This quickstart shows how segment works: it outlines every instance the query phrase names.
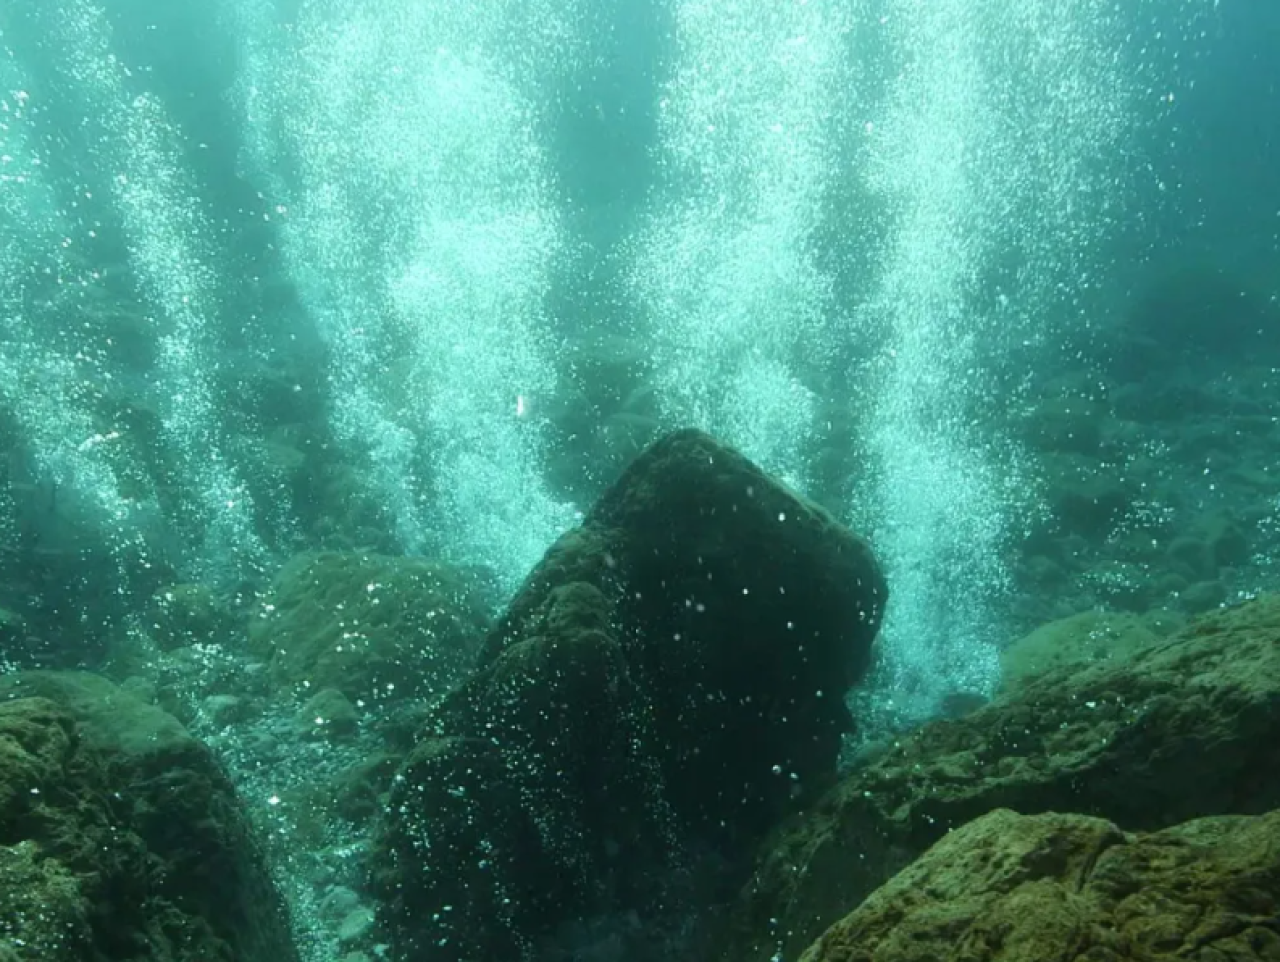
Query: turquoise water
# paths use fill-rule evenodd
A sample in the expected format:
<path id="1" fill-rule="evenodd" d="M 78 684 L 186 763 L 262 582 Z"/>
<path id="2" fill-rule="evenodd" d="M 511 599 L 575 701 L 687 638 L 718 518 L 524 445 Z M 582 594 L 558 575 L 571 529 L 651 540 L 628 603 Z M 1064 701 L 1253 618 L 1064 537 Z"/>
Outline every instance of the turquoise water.
<path id="1" fill-rule="evenodd" d="M 195 581 L 247 607 L 289 557 L 317 547 L 430 556 L 485 572 L 500 605 L 553 541 L 649 442 L 680 426 L 705 428 L 869 538 L 893 588 L 874 674 L 853 701 L 873 736 L 937 715 L 954 695 L 991 696 L 998 682 L 1000 645 L 1038 623 L 1095 606 L 1194 612 L 1273 586 L 1280 547 L 1280 374 L 1280 7 L 1247 0 L 813 0 L 766 4 L 731 0 L 229 0 L 190 6 L 149 0 L 0 0 L 0 442 L 9 461 L 0 489 L 0 606 L 25 626 L 0 654 L 5 665 L 101 666 L 158 590 Z M 1210 570 L 1179 568 L 1165 548 L 1227 527 L 1241 535 Z"/>

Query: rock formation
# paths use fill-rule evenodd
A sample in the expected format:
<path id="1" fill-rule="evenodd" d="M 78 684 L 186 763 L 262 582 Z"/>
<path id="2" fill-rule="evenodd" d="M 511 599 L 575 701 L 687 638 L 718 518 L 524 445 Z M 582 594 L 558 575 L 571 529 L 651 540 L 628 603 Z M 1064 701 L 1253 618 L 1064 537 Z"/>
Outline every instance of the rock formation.
<path id="1" fill-rule="evenodd" d="M 936 962 L 953 959 L 968 962 L 1142 962 L 1181 959 L 1259 962 L 1280 958 L 1280 810 L 1258 817 L 1230 816 L 1199 819 L 1151 834 L 1127 834 L 1105 820 L 1070 814 L 1019 815 L 1002 808 L 948 835 L 829 930 L 801 956 L 800 962 Z"/>
<path id="2" fill-rule="evenodd" d="M 823 512 L 784 489 L 737 454 L 697 431 L 681 431 L 658 442 L 634 463 L 577 528 L 558 540 L 528 579 L 485 644 L 476 674 L 437 709 L 395 781 L 375 879 L 385 903 L 381 919 L 396 958 L 432 960 L 558 958 L 624 944 L 629 958 L 662 957 L 661 939 L 684 938 L 696 912 L 737 882 L 756 841 L 776 822 L 833 783 L 842 734 L 852 725 L 842 696 L 866 668 L 887 593 L 883 578 L 867 547 Z"/>
<path id="3" fill-rule="evenodd" d="M 0 677 L 0 957 L 7 962 L 81 962 L 85 960 L 162 959 L 168 962 L 297 962 L 284 905 L 271 882 L 238 797 L 214 757 L 172 718 L 94 675 L 33 672 Z"/>
<path id="4" fill-rule="evenodd" d="M 726 962 L 765 962 L 778 954 L 795 959 L 814 939 L 947 833 L 1000 807 L 1024 813 L 1069 812 L 1108 819 L 1127 831 L 1154 831 L 1205 815 L 1262 814 L 1280 806 L 1280 597 L 1275 596 L 1199 618 L 1169 638 L 1157 638 L 1125 658 L 1047 671 L 964 719 L 934 723 L 901 739 L 880 758 L 845 779 L 806 814 L 792 820 L 763 846 L 754 879 L 745 887 L 718 957 Z"/>

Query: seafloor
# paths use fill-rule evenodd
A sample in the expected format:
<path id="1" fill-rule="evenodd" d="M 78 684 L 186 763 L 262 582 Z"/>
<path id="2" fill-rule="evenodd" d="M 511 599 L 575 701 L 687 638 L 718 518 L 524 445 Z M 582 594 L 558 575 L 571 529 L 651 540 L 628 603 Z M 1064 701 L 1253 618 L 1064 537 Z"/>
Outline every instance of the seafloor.
<path id="1" fill-rule="evenodd" d="M 98 671 L 18 670 L 0 679 L 0 960 L 63 960 L 503 962 L 521 960 L 772 962 L 776 960 L 1278 960 L 1280 943 L 1280 595 L 1209 604 L 1095 607 L 1048 622 L 1002 650 L 1003 686 L 992 700 L 956 693 L 943 720 L 846 748 L 858 725 L 843 696 L 867 677 L 890 585 L 866 542 L 707 435 L 682 430 L 650 446 L 545 557 L 495 621 L 484 580 L 434 561 L 350 549 L 300 553 L 254 605 L 237 607 L 201 585 L 176 585 L 155 596 L 144 631 L 119 640 Z M 1171 562 L 1221 581 L 1244 553 L 1245 529 L 1227 520 L 1166 547 Z"/>

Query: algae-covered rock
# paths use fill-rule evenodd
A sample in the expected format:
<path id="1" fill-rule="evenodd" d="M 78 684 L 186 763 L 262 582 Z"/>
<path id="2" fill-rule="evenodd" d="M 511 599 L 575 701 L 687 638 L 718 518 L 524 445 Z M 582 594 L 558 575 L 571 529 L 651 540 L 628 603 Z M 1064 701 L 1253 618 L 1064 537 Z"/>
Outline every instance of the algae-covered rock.
<path id="1" fill-rule="evenodd" d="M 1280 805 L 1280 663 L 1280 597 L 1272 597 L 1198 618 L 1170 637 L 1138 649 L 1129 658 L 1049 671 L 963 719 L 935 723 L 905 737 L 870 766 L 849 776 L 804 815 L 789 821 L 763 848 L 754 878 L 744 889 L 725 938 L 724 960 L 763 962 L 779 951 L 794 958 L 818 935 L 946 833 L 1001 806 L 1029 814 L 1062 810 L 1110 819 L 1127 830 L 1155 830 L 1205 815 L 1263 813 Z"/>
<path id="2" fill-rule="evenodd" d="M 250 627 L 251 646 L 268 662 L 270 675 L 277 684 L 305 693 L 334 688 L 358 706 L 372 707 L 443 694 L 471 670 L 477 648 L 490 624 L 487 606 L 474 581 L 448 566 L 430 560 L 359 553 L 324 552 L 297 556 L 279 572 L 268 598 Z"/>
<path id="3" fill-rule="evenodd" d="M 224 643 L 241 632 L 242 626 L 224 601 L 209 586 L 189 583 L 175 585 L 161 591 L 154 596 L 146 613 L 146 624 L 149 636 L 163 652 L 183 646 Z"/>
<path id="4" fill-rule="evenodd" d="M 737 454 L 697 431 L 672 434 L 645 452 L 595 506 L 580 529 L 560 540 L 531 575 L 486 645 L 484 664 L 493 665 L 507 647 L 533 636 L 555 636 L 563 629 L 551 619 L 593 608 L 562 602 L 555 596 L 582 581 L 600 590 L 612 608 L 606 614 L 631 675 L 649 704 L 667 794 L 683 816 L 718 834 L 721 825 L 757 832 L 834 770 L 842 736 L 853 724 L 841 696 L 866 670 L 888 590 L 868 547 L 819 508 L 798 498 Z"/>
<path id="5" fill-rule="evenodd" d="M 296 724 L 300 733 L 313 737 L 341 739 L 354 735 L 359 728 L 359 717 L 355 708 L 341 691 L 328 687 L 318 692 L 307 701 L 298 714 Z"/>
<path id="6" fill-rule="evenodd" d="M 432 712 L 422 738 L 394 783 L 376 858 L 375 882 L 384 900 L 380 921 L 397 959 L 520 958 L 535 951 L 556 959 L 635 949 L 661 958 L 688 955 L 687 933 L 699 911 L 737 880 L 754 843 L 771 825 L 833 782 L 842 735 L 852 724 L 842 696 L 865 670 L 886 597 L 885 581 L 866 546 L 821 510 L 793 495 L 741 457 L 700 432 L 682 431 L 659 441 L 636 461 L 576 528 L 551 547 L 486 641 L 477 672 Z"/>
<path id="7" fill-rule="evenodd" d="M 951 833 L 829 929 L 801 956 L 801 962 L 916 962 L 958 958 L 971 962 L 1116 962 L 1176 959 L 1270 962 L 1280 958 L 1280 811 L 1257 817 L 1203 818 L 1148 835 L 1127 835 L 1106 820 L 1071 814 L 1022 815 L 999 809 Z"/>
<path id="8" fill-rule="evenodd" d="M 564 880 L 556 874 L 540 843 L 534 808 L 522 801 L 499 748 L 484 739 L 461 737 L 434 737 L 422 740 L 402 766 L 389 810 L 401 816 L 389 819 L 380 845 L 383 857 L 375 863 L 373 882 L 382 899 L 379 911 L 393 938 L 397 959 L 413 959 L 430 953 L 442 959 L 520 959 L 540 925 L 540 914 L 554 912 Z"/>
<path id="9" fill-rule="evenodd" d="M 45 857 L 39 845 L 29 840 L 12 845 L 0 844 L 0 962 L 49 961 L 93 958 L 94 934 L 90 919 L 94 907 L 85 899 L 81 879 L 57 860 Z M 0 733 L 5 732 L 6 720 L 0 710 Z"/>
<path id="10" fill-rule="evenodd" d="M 0 909 L 0 944 L 24 962 L 155 958 L 176 962 L 286 962 L 296 959 L 283 903 L 273 887 L 234 790 L 212 755 L 171 717 L 91 674 L 31 672 L 0 677 Z"/>
<path id="11" fill-rule="evenodd" d="M 1048 671 L 1070 666 L 1081 667 L 1092 663 L 1127 657 L 1137 650 L 1158 640 L 1161 636 L 1145 618 L 1129 613 L 1087 611 L 1043 625 L 1007 647 L 1000 654 L 1003 690 L 1011 690 Z"/>

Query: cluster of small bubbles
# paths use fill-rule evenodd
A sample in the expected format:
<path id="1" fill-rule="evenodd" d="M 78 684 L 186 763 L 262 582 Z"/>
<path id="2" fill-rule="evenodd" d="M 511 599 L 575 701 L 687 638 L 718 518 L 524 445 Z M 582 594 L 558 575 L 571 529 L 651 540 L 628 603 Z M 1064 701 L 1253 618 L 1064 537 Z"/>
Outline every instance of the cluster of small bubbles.
<path id="1" fill-rule="evenodd" d="M 817 411 L 817 396 L 801 372 L 818 368 L 823 346 L 822 325 L 831 305 L 830 278 L 818 267 L 812 244 L 822 221 L 822 204 L 836 172 L 833 159 L 835 128 L 829 119 L 843 102 L 848 64 L 841 47 L 849 11 L 815 3 L 760 8 L 731 0 L 673 3 L 672 15 L 679 56 L 662 88 L 658 112 L 659 161 L 675 190 L 655 199 L 647 225 L 633 248 L 632 287 L 647 316 L 659 404 L 667 424 L 698 426 L 722 437 L 799 491 L 809 484 L 805 464 Z"/>
<path id="2" fill-rule="evenodd" d="M 537 403 L 557 388 L 540 304 L 563 232 L 549 192 L 550 177 L 539 127 L 539 86 L 551 83 L 572 55 L 565 24 L 574 18 L 575 4 L 447 2 L 355 4 L 320 2 L 302 8 L 297 23 L 282 27 L 268 12 L 245 7 L 238 32 L 245 47 L 241 91 L 256 179 L 291 212 L 282 226 L 286 262 L 306 308 L 329 347 L 334 433 L 362 469 L 362 484 L 384 508 L 403 549 L 441 551 L 468 563 L 486 564 L 511 588 L 572 518 L 572 509 L 554 500 L 542 475 L 546 423 Z M 281 157 L 294 158 L 292 179 L 284 178 Z M 334 181 L 339 168 L 363 175 Z"/>
<path id="3" fill-rule="evenodd" d="M 996 428 L 1004 398 L 997 385 L 999 345 L 1018 341 L 1030 347 L 1052 341 L 1038 325 L 1061 305 L 1064 291 L 1088 287 L 1096 255 L 1090 237 L 1106 237 L 1113 208 L 1097 204 L 1124 171 L 1100 171 L 1094 158 L 1109 155 L 1129 130 L 1131 90 L 1121 80 L 1123 65 L 1111 52 L 1124 40 L 1115 11 L 1097 0 L 1073 0 L 1067 8 L 1042 2 L 938 2 L 924 6 L 904 0 L 891 4 L 884 37 L 908 65 L 894 77 L 885 106 L 866 128 L 867 181 L 894 214 L 879 253 L 880 287 L 859 310 L 860 322 L 886 339 L 871 403 L 873 470 L 855 486 L 853 513 L 870 532 L 892 586 L 878 665 L 856 708 L 873 719 L 864 729 L 900 727 L 932 714 L 947 689 L 989 695 L 998 677 L 999 612 L 1011 586 L 1006 560 L 1010 538 L 1038 512 L 1025 454 Z M 1000 278 L 995 298 L 975 280 L 1014 250 L 1031 269 Z"/>
<path id="4" fill-rule="evenodd" d="M 16 546 L 19 517 L 27 528 L 49 524 L 56 492 L 63 492 L 64 518 L 105 545 L 111 562 L 107 569 L 119 588 L 128 583 L 128 564 L 147 557 L 145 513 L 152 496 L 145 478 L 122 457 L 120 430 L 102 431 L 86 404 L 105 373 L 98 364 L 96 346 L 65 326 L 64 318 L 76 316 L 86 289 L 93 289 L 96 273 L 85 266 L 79 245 L 70 251 L 72 226 L 39 149 L 41 103 L 25 89 L 24 63 L 6 46 L 0 46 L 0 217 L 5 223 L 0 249 L 0 411 L 16 428 L 17 438 L 9 450 L 7 476 L 0 513 L 10 546 Z"/>

